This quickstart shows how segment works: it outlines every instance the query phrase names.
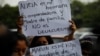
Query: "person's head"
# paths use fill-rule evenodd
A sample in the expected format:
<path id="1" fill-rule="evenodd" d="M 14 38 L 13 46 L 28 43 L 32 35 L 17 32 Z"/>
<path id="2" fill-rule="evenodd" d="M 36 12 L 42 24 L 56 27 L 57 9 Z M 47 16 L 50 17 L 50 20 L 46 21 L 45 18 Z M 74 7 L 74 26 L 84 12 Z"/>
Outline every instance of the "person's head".
<path id="1" fill-rule="evenodd" d="M 80 43 L 81 43 L 81 47 L 83 56 L 90 56 L 92 54 L 93 44 L 91 41 L 85 40 L 81 40 Z"/>
<path id="2" fill-rule="evenodd" d="M 93 28 L 91 32 L 95 34 L 98 38 L 97 39 L 96 44 L 100 45 L 100 26 L 97 26 Z"/>
<path id="3" fill-rule="evenodd" d="M 30 48 L 40 46 L 44 45 L 53 44 L 53 41 L 51 37 L 49 36 L 35 36 L 32 41 L 30 45 Z"/>
<path id="4" fill-rule="evenodd" d="M 1 54 L 0 55 L 3 56 L 21 56 L 25 54 L 25 51 L 28 46 L 28 43 L 26 39 L 23 35 L 13 34 L 11 33 L 7 35 L 2 37 L 1 37 L 0 41 L 1 39 L 0 43 L 1 41 L 0 46 L 0 53 L 3 53 Z"/>
<path id="5" fill-rule="evenodd" d="M 25 55 L 26 50 L 28 46 L 28 43 L 26 37 L 24 35 L 18 34 L 20 35 L 15 36 L 15 39 L 13 39 L 13 44 L 16 44 L 12 47 L 14 47 L 13 50 L 12 56 L 16 55 L 17 54 L 20 56 Z"/>

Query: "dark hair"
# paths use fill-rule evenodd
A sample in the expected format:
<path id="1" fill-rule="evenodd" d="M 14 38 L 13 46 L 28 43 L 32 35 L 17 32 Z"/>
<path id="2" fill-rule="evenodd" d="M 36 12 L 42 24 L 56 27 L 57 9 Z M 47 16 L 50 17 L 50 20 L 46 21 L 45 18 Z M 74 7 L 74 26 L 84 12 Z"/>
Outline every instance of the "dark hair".
<path id="1" fill-rule="evenodd" d="M 100 26 L 95 26 L 91 31 L 95 34 L 100 34 Z"/>
<path id="2" fill-rule="evenodd" d="M 82 42 L 81 40 L 81 45 L 82 53 L 83 55 L 87 55 L 91 56 L 92 55 L 93 47 L 93 43 L 92 42 L 87 40 L 83 40 Z M 89 52 L 87 53 L 83 51 L 85 51 Z"/>
<path id="3" fill-rule="evenodd" d="M 86 50 L 92 50 L 93 44 L 89 41 L 83 41 L 82 43 L 81 41 L 81 45 L 82 51 L 83 49 Z"/>
<path id="4" fill-rule="evenodd" d="M 80 42 L 82 50 L 92 50 L 93 46 L 93 42 L 88 38 L 87 38 L 80 40 Z"/>
<path id="5" fill-rule="evenodd" d="M 24 35 L 18 34 L 11 32 L 8 33 L 8 34 L 1 36 L 0 37 L 0 55 L 3 56 L 11 56 L 12 53 L 14 49 L 17 44 L 17 41 L 20 40 L 25 40 L 27 47 L 28 45 L 28 43 Z"/>
<path id="6" fill-rule="evenodd" d="M 36 47 L 36 43 L 39 38 L 44 37 L 47 39 L 48 43 L 49 44 L 53 44 L 54 43 L 51 37 L 52 36 L 35 36 L 32 41 L 29 47 L 32 48 L 32 47 Z"/>

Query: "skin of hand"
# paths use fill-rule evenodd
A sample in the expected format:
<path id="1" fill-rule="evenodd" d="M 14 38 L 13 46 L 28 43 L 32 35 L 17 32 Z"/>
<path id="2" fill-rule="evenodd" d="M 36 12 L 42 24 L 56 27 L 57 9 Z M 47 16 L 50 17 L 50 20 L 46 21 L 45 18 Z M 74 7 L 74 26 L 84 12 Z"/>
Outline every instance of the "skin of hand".
<path id="1" fill-rule="evenodd" d="M 71 24 L 69 28 L 70 31 L 71 29 L 71 33 L 67 36 L 64 37 L 64 41 L 69 41 L 75 39 L 73 38 L 74 34 L 75 30 L 76 32 L 76 26 L 74 22 L 75 21 L 69 21 Z"/>
<path id="2" fill-rule="evenodd" d="M 17 25 L 17 29 L 19 33 L 22 33 L 22 29 L 23 21 L 23 17 L 21 16 L 19 16 L 16 23 Z"/>
<path id="3" fill-rule="evenodd" d="M 70 29 L 72 32 L 73 34 L 76 30 L 76 26 L 74 22 L 75 21 L 69 21 L 71 24 Z"/>
<path id="4" fill-rule="evenodd" d="M 76 30 L 76 26 L 74 22 L 75 21 L 69 21 L 71 24 L 69 28 L 71 29 L 68 29 L 72 31 L 71 32 L 69 35 L 69 40 L 73 40 L 74 38 L 73 37 L 74 33 Z"/>

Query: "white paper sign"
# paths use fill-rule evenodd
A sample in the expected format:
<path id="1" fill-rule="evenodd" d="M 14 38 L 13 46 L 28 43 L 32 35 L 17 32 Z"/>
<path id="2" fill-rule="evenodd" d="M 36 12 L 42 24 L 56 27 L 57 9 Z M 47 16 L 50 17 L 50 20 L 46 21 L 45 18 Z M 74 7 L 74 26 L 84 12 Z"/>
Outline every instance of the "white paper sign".
<path id="1" fill-rule="evenodd" d="M 24 29 L 22 30 L 25 35 L 28 36 L 43 35 L 57 35 L 61 34 L 59 35 L 65 34 L 69 34 L 68 27 L 69 29 L 69 20 L 71 20 L 71 17 L 70 4 L 69 0 L 30 0 L 26 1 L 20 1 L 19 3 L 19 7 L 20 15 L 24 17 L 24 24 L 22 28 Z"/>
<path id="2" fill-rule="evenodd" d="M 33 56 L 82 56 L 80 44 L 78 40 L 74 40 L 72 41 L 66 42 L 55 44 L 44 46 L 37 47 L 33 48 L 30 48 L 30 51 Z"/>

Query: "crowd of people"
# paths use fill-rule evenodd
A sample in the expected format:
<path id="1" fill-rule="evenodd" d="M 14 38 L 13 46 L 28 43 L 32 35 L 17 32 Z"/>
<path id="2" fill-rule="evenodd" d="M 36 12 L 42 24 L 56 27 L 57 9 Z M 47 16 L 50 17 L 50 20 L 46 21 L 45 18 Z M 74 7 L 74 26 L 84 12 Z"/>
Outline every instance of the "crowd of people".
<path id="1" fill-rule="evenodd" d="M 45 45 L 54 44 L 54 41 L 53 41 L 51 36 L 34 36 L 34 38 L 32 38 L 32 41 L 30 41 L 26 38 L 22 32 L 22 28 L 21 27 L 23 24 L 23 17 L 19 16 L 21 17 L 18 17 L 17 22 L 16 24 L 18 29 L 17 28 L 17 32 L 13 32 L 8 29 L 6 25 L 1 22 L 0 23 L 0 56 L 31 56 L 30 51 L 29 53 L 29 48 L 31 48 Z M 80 43 L 82 51 L 82 55 L 85 56 L 99 56 L 100 54 L 99 53 L 100 49 L 99 51 L 100 47 L 99 49 L 100 42 L 99 39 L 100 39 L 98 35 L 98 39 L 95 45 L 91 40 L 92 39 L 88 39 L 90 38 L 80 40 Z M 76 26 L 74 22 L 73 21 L 69 21 L 71 24 L 69 28 L 69 29 L 71 32 L 71 33 L 63 38 L 64 42 L 70 41 L 75 39 L 72 37 L 74 36 L 74 32 L 76 31 Z M 99 28 L 97 31 L 96 27 L 93 31 L 94 33 L 99 34 L 100 32 L 98 32 Z"/>

